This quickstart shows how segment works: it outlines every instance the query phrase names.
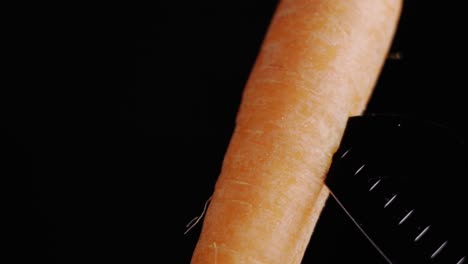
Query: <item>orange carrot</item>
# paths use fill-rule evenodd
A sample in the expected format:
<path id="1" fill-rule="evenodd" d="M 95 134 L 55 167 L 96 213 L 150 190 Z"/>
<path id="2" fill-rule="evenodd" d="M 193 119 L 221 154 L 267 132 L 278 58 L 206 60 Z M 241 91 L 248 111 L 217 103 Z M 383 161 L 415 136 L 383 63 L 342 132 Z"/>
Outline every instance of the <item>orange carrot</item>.
<path id="1" fill-rule="evenodd" d="M 389 49 L 400 14 L 401 0 L 282 0 L 278 6 L 245 89 L 235 128 L 209 208 L 205 217 L 201 234 L 192 258 L 192 263 L 300 263 L 316 222 L 327 196 L 324 180 L 333 155 L 339 145 L 348 117 L 360 114 L 366 105 Z"/>

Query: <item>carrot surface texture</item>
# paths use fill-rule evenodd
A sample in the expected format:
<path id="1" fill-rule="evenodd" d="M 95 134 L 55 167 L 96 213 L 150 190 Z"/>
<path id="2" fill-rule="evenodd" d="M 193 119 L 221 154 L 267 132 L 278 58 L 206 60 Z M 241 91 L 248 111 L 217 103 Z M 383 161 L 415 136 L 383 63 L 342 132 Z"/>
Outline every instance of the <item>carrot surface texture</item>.
<path id="1" fill-rule="evenodd" d="M 401 0 L 282 0 L 278 5 L 245 88 L 236 121 L 236 126 L 224 159 L 221 172 L 216 184 L 214 193 L 203 223 L 201 233 L 190 263 L 300 263 L 315 225 L 328 194 L 324 181 L 334 153 L 338 148 L 348 117 L 362 113 L 372 92 L 390 47 L 401 11 Z"/>

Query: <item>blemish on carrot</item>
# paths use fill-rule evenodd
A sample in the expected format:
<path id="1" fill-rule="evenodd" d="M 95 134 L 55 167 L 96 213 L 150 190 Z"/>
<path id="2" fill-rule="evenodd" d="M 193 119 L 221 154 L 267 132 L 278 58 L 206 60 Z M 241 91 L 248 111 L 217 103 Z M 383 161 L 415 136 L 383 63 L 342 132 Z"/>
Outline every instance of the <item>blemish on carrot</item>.
<path id="1" fill-rule="evenodd" d="M 223 199 L 229 202 L 231 202 L 243 205 L 248 207 L 252 207 L 250 208 L 254 207 L 251 203 L 246 201 L 235 199 Z"/>
<path id="2" fill-rule="evenodd" d="M 256 135 L 260 135 L 264 134 L 264 131 L 263 130 L 255 129 L 246 129 L 248 130 L 244 130 L 248 133 L 254 134 Z"/>
<path id="3" fill-rule="evenodd" d="M 218 248 L 216 242 L 213 242 L 212 246 L 211 246 L 214 250 L 214 263 L 216 264 L 218 263 L 217 259 L 218 261 Z"/>
<path id="4" fill-rule="evenodd" d="M 237 180 L 227 179 L 226 182 L 235 183 L 235 184 L 244 185 L 251 185 L 250 183 L 243 181 Z"/>

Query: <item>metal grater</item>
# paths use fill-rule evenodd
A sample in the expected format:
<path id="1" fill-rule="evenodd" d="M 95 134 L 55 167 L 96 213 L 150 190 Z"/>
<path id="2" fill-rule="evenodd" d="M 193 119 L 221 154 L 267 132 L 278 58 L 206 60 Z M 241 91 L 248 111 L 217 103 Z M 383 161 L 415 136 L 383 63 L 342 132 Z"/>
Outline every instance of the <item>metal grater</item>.
<path id="1" fill-rule="evenodd" d="M 467 199 L 468 187 L 465 183 L 467 174 L 464 141 L 448 129 L 430 122 L 396 116 L 370 115 L 350 118 L 339 149 L 334 156 L 326 181 L 332 195 L 352 220 L 373 245 L 387 263 L 432 263 L 455 264 L 468 263 L 467 254 Z"/>

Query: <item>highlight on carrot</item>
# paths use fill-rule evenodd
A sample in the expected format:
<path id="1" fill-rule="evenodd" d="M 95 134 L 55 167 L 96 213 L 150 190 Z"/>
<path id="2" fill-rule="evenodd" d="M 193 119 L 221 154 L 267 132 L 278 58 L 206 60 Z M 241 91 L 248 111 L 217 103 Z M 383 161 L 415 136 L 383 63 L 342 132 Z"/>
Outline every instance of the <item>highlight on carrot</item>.
<path id="1" fill-rule="evenodd" d="M 277 8 L 244 91 L 236 122 L 236 126 L 223 162 L 222 169 L 204 219 L 201 234 L 192 257 L 192 264 L 207 263 L 300 263 L 328 193 L 324 185 L 324 178 L 339 144 L 348 118 L 362 113 L 367 103 L 388 53 L 401 11 L 402 0 L 281 0 Z"/>

